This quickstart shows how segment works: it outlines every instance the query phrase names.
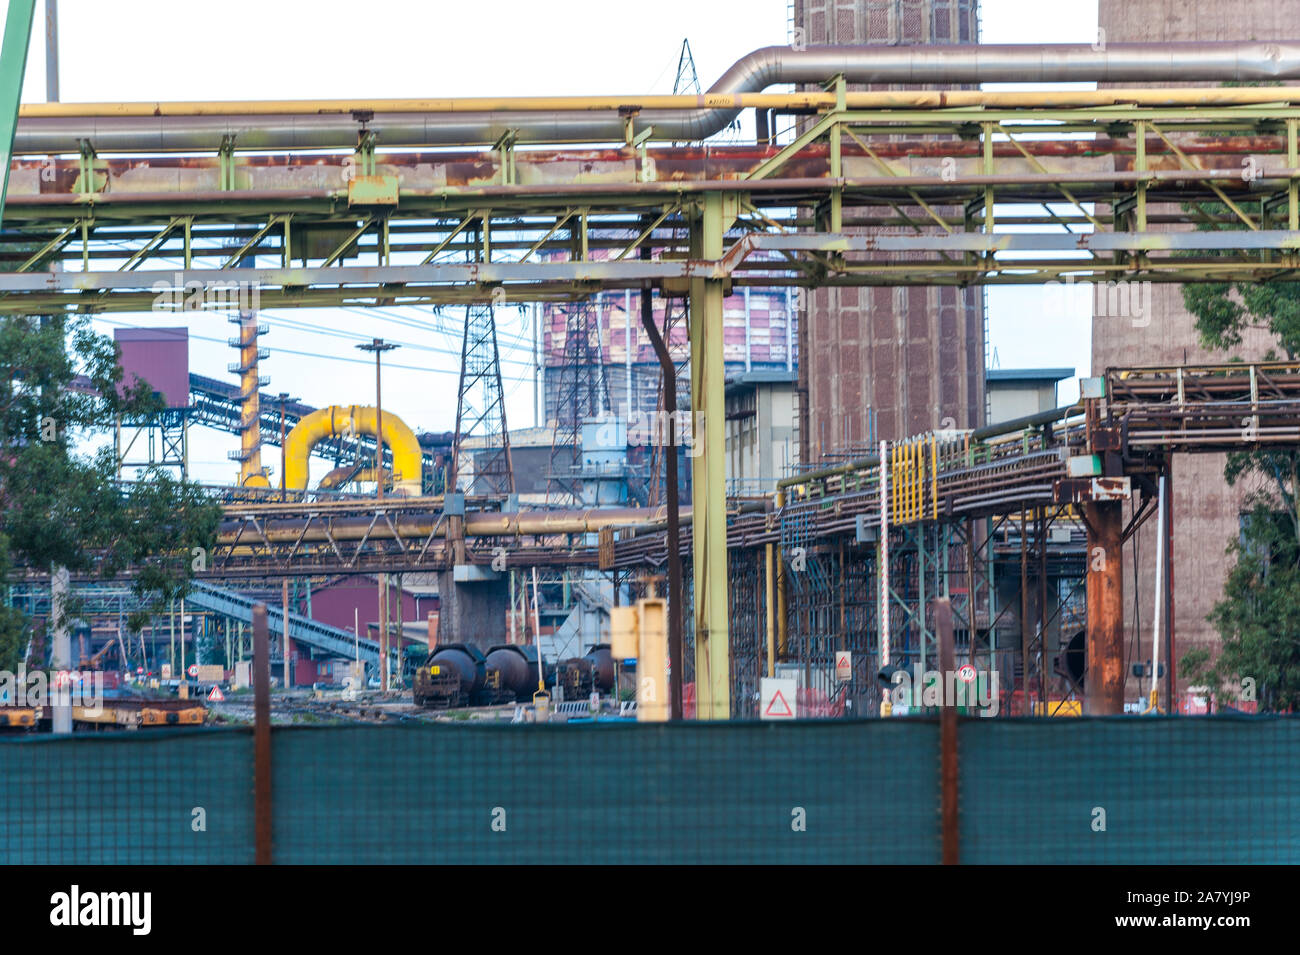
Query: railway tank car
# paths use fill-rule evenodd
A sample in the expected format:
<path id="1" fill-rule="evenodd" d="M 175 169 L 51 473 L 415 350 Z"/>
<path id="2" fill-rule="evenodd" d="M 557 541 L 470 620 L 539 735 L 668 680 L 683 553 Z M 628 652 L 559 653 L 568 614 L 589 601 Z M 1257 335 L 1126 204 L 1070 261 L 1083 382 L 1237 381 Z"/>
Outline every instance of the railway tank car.
<path id="1" fill-rule="evenodd" d="M 472 645 L 456 643 L 440 646 L 431 653 L 423 666 L 417 668 L 413 690 L 414 703 L 421 706 L 447 708 L 470 705 L 487 682 L 486 660 L 482 651 Z"/>
<path id="2" fill-rule="evenodd" d="M 501 644 L 490 647 L 486 654 L 473 645 L 456 643 L 442 645 L 430 653 L 423 665 L 416 668 L 413 685 L 413 700 L 418 706 L 444 708 L 530 701 L 538 686 L 537 649 L 531 645 Z M 580 699 L 595 691 L 608 694 L 614 687 L 615 668 L 609 644 L 597 644 L 583 656 L 565 659 L 554 665 L 543 663 L 543 682 L 550 690 L 568 699 Z"/>

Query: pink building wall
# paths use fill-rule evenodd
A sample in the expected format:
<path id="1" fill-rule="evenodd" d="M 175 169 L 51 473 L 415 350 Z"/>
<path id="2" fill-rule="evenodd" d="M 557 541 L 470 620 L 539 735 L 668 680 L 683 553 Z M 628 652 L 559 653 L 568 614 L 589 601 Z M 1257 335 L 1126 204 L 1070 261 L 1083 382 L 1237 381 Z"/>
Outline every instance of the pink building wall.
<path id="1" fill-rule="evenodd" d="M 351 631 L 354 625 L 354 612 L 359 621 L 362 633 L 374 637 L 374 628 L 380 617 L 378 583 L 373 576 L 348 576 L 312 592 L 312 618 L 328 625 Z M 439 600 L 436 594 L 415 594 L 401 591 L 401 620 L 406 623 L 426 620 L 429 612 L 438 612 Z M 394 624 L 398 618 L 398 590 L 395 577 L 390 575 L 390 614 Z M 313 668 L 314 661 L 300 659 L 299 667 Z M 300 600 L 298 612 L 306 613 L 305 600 Z M 306 681 L 319 680 L 318 675 Z"/>

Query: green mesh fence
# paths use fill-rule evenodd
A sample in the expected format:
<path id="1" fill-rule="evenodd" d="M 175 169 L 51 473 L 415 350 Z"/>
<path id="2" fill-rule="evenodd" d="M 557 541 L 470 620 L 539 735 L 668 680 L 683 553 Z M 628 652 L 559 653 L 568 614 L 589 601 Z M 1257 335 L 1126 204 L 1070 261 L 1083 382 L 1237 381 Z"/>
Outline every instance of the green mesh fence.
<path id="1" fill-rule="evenodd" d="M 545 726 L 292 728 L 273 734 L 275 861 L 299 863 L 467 863 L 490 862 L 617 863 L 933 862 L 938 860 L 937 731 L 933 724 L 898 721 L 891 724 L 598 724 Z"/>
<path id="2" fill-rule="evenodd" d="M 1114 718 L 1079 720 L 972 720 L 959 725 L 961 861 L 968 863 L 1236 864 L 1300 862 L 1300 720 L 1289 718 Z"/>
<path id="3" fill-rule="evenodd" d="M 98 864 L 251 863 L 253 859 L 253 737 L 250 731 L 212 729 L 108 733 L 68 737 L 33 735 L 0 741 L 0 856 L 7 864 Z"/>
<path id="4" fill-rule="evenodd" d="M 940 860 L 939 725 L 931 720 L 799 722 L 795 723 L 333 726 L 274 728 L 272 735 L 273 860 L 282 863 L 932 863 Z M 1190 719 L 972 719 L 959 723 L 960 860 L 970 863 L 1175 863 L 1300 862 L 1300 719 L 1214 717 Z M 207 729 L 0 740 L 0 851 L 9 863 L 243 863 L 254 859 L 252 731 Z M 197 808 L 206 828 L 196 832 Z"/>

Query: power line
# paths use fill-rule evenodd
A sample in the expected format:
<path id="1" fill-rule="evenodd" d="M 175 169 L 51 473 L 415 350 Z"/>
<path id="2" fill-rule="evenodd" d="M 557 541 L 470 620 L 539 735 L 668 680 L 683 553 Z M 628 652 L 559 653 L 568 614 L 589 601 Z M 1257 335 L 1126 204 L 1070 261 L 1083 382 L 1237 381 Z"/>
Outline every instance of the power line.
<path id="1" fill-rule="evenodd" d="M 314 352 L 307 352 L 283 348 L 275 348 L 279 353 L 332 361 L 370 365 L 368 360 Z M 414 371 L 453 375 L 460 375 L 457 369 L 447 369 L 425 366 L 412 366 L 393 363 L 385 367 Z M 124 328 L 143 328 L 147 327 L 105 318 L 101 316 L 95 316 L 93 320 Z M 190 333 L 189 338 L 221 344 L 227 344 L 226 340 Z M 517 377 L 508 376 L 512 382 L 530 380 L 530 376 Z"/>

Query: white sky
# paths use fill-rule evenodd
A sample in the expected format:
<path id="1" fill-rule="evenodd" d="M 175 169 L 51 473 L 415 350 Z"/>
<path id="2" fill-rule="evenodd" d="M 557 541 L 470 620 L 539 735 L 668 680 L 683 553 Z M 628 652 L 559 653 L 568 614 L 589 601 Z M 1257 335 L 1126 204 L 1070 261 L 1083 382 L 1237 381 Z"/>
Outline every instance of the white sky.
<path id="1" fill-rule="evenodd" d="M 110 5 L 98 0 L 61 0 L 59 7 L 61 98 L 66 101 L 403 97 L 529 94 L 671 93 L 682 38 L 689 37 L 702 85 L 706 88 L 732 63 L 754 48 L 786 42 L 786 0 L 660 0 L 644 5 L 620 0 L 390 0 L 378 5 L 330 0 L 224 0 L 220 4 L 143 0 Z M 273 331 L 263 341 L 272 353 L 261 372 L 271 376 L 270 393 L 285 391 L 311 404 L 371 404 L 374 397 L 373 367 L 348 338 L 276 329 L 277 319 L 318 324 L 331 332 L 403 342 L 407 346 L 385 357 L 384 404 L 418 430 L 448 431 L 454 424 L 460 329 L 453 312 L 438 320 L 427 308 L 388 312 L 429 327 L 386 321 L 361 310 L 288 310 L 265 313 Z M 1001 367 L 1066 366 L 1088 374 L 1090 317 L 1085 307 L 1070 315 L 1045 314 L 1050 298 L 1039 288 L 994 288 L 989 291 L 990 339 Z M 985 43 L 1089 42 L 1096 34 L 1096 0 L 985 0 L 981 5 Z M 498 312 L 510 427 L 533 424 L 529 327 L 513 308 Z M 235 352 L 224 343 L 232 328 L 222 317 L 190 316 L 190 370 L 234 382 L 225 369 Z M 191 442 L 191 471 L 198 480 L 227 483 L 237 470 L 225 453 L 238 445 L 232 436 L 195 428 Z M 45 100 L 43 9 L 38 5 L 23 101 Z M 113 315 L 111 322 L 157 327 L 181 324 L 180 316 Z M 282 354 L 284 348 L 320 354 L 323 359 Z M 274 450 L 263 461 L 278 466 Z M 1074 397 L 1068 382 L 1061 398 Z"/>

